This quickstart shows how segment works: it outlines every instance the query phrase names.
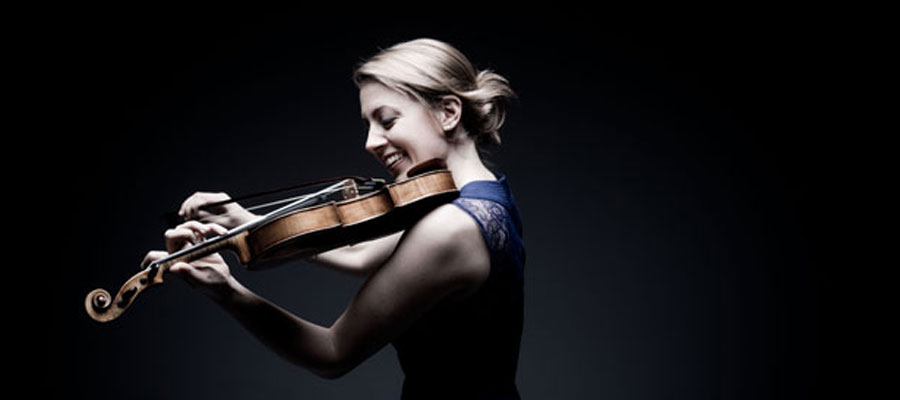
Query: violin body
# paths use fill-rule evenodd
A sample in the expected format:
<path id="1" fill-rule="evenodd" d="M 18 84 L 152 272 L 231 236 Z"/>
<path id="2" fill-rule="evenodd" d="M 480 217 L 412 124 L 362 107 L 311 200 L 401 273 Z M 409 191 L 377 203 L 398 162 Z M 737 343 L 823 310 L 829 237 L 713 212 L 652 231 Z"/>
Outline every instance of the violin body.
<path id="1" fill-rule="evenodd" d="M 377 238 L 405 229 L 434 208 L 455 198 L 459 193 L 448 170 L 425 173 L 404 181 L 389 185 L 384 190 L 348 199 L 341 202 L 334 202 L 296 211 L 258 226 L 247 233 L 245 241 L 247 248 L 234 248 L 243 263 L 251 270 L 267 267 L 271 261 L 307 256 L 350 244 Z"/>
<path id="2" fill-rule="evenodd" d="M 299 257 L 305 257 L 346 245 L 373 239 L 406 229 L 439 205 L 450 202 L 459 194 L 449 170 L 435 168 L 443 165 L 427 162 L 410 171 L 410 178 L 387 185 L 380 190 L 360 196 L 354 184 L 342 190 L 344 199 L 266 216 L 259 220 L 175 253 L 154 262 L 126 282 L 114 298 L 104 289 L 95 289 L 86 296 L 85 307 L 89 316 L 97 322 L 107 322 L 117 318 L 132 304 L 136 296 L 148 288 L 163 282 L 163 275 L 171 266 L 179 262 L 189 262 L 225 250 L 233 251 L 241 263 L 250 270 L 270 268 Z"/>

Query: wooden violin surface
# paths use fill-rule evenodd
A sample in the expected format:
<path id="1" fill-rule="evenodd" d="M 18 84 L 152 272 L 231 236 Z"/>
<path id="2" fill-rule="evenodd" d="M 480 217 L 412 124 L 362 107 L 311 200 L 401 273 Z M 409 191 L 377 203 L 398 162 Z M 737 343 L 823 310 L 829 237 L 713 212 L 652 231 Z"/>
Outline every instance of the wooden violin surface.
<path id="1" fill-rule="evenodd" d="M 293 209 L 288 206 L 266 215 L 260 219 L 233 229 L 227 233 L 174 253 L 155 261 L 127 281 L 113 297 L 104 289 L 94 289 L 85 297 L 85 308 L 91 318 L 99 322 L 107 322 L 117 318 L 128 309 L 138 295 L 148 288 L 163 282 L 163 276 L 171 266 L 179 262 L 189 262 L 223 250 L 233 251 L 241 263 L 251 270 L 269 268 L 295 258 L 308 256 L 346 245 L 373 239 L 406 229 L 435 208 L 458 197 L 458 190 L 449 170 L 437 168 L 444 166 L 438 162 L 430 161 L 410 170 L 410 178 L 386 185 L 379 190 L 360 196 L 353 184 L 345 187 L 337 183 L 328 189 L 343 191 L 345 199 Z"/>

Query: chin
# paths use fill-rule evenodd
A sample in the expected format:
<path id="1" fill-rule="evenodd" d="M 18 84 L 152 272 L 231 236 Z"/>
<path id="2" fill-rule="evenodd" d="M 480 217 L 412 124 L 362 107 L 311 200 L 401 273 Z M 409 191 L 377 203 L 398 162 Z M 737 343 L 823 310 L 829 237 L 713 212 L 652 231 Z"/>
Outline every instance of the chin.
<path id="1" fill-rule="evenodd" d="M 401 162 L 406 164 L 408 165 L 404 165 L 394 177 L 395 181 L 397 180 L 401 180 L 409 178 L 408 177 L 408 173 L 411 168 L 411 164 L 408 160 L 404 160 Z"/>

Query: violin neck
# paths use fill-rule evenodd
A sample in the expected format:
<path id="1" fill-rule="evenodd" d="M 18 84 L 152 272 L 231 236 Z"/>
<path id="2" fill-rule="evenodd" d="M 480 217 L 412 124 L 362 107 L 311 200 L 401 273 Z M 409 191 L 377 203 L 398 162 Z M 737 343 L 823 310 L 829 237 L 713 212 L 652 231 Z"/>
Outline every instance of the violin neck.
<path id="1" fill-rule="evenodd" d="M 192 247 L 180 250 L 156 261 L 154 263 L 165 269 L 178 262 L 190 262 L 224 250 L 229 250 L 235 253 L 243 265 L 251 261 L 251 255 L 245 239 L 248 233 L 246 229 L 235 229 L 227 233 L 210 239 L 200 243 Z"/>

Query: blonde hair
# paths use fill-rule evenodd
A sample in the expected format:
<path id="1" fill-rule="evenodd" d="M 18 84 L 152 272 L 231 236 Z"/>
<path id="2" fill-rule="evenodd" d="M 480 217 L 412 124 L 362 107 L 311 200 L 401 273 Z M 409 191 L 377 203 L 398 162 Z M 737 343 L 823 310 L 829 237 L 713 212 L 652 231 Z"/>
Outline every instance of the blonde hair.
<path id="1" fill-rule="evenodd" d="M 506 78 L 489 70 L 476 71 L 468 59 L 459 51 L 448 43 L 432 39 L 424 38 L 395 44 L 359 64 L 354 72 L 353 79 L 358 88 L 367 80 L 373 80 L 409 96 L 435 110 L 443 96 L 453 94 L 462 100 L 462 125 L 477 144 L 501 144 L 499 131 L 504 122 L 508 100 L 516 96 Z"/>

